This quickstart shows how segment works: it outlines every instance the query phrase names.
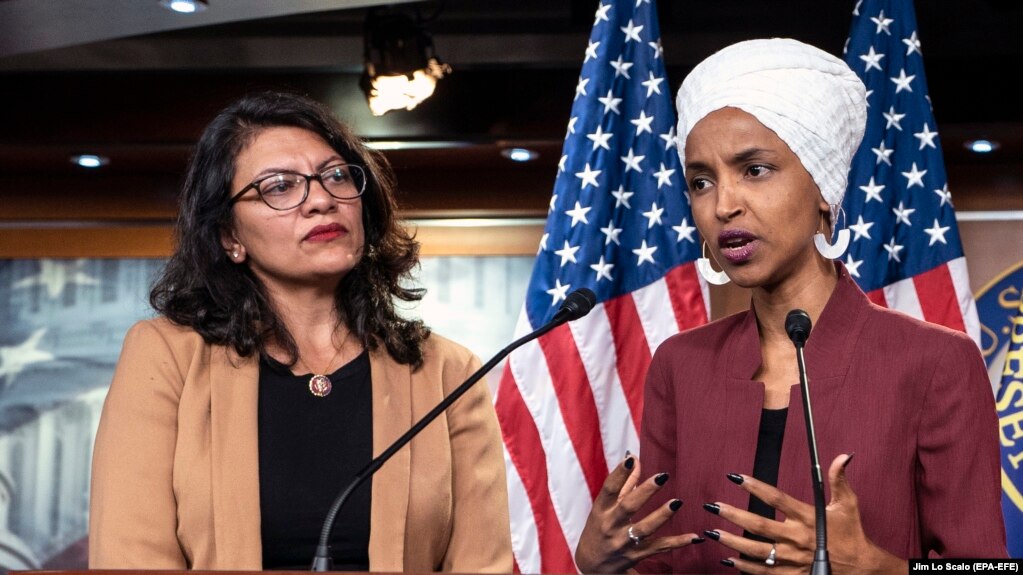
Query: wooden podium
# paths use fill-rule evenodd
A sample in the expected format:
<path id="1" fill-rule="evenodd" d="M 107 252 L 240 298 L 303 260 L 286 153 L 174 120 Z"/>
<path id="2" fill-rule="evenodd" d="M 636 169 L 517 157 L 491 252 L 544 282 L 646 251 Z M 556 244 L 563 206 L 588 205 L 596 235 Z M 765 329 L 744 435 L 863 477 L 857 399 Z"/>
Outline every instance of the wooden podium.
<path id="1" fill-rule="evenodd" d="M 301 571 L 193 571 L 173 569 L 67 569 L 63 570 L 11 570 L 6 572 L 11 575 L 125 575 L 129 573 L 160 575 L 254 575 L 258 574 L 263 575 L 289 574 L 293 575 L 297 573 L 313 573 L 309 570 Z M 328 573 L 339 573 L 351 575 L 415 575 L 407 573 L 336 571 L 332 571 Z"/>

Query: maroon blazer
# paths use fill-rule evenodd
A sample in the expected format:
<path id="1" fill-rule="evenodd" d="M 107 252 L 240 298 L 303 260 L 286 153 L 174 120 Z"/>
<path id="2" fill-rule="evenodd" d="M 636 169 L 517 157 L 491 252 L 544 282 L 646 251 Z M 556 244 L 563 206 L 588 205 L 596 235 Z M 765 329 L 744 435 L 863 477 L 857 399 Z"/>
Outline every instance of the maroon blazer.
<path id="1" fill-rule="evenodd" d="M 846 474 L 858 497 L 865 533 L 874 543 L 901 558 L 920 558 L 929 555 L 993 558 L 1007 556 L 1000 502 L 1000 469 L 996 412 L 990 383 L 978 347 L 967 336 L 873 305 L 839 264 L 840 279 L 805 347 L 805 357 L 822 471 L 841 453 L 857 453 Z M 657 349 L 647 376 L 640 454 L 645 475 L 666 471 L 672 476 L 651 506 L 677 496 L 685 503 L 661 533 L 701 532 L 707 528 L 742 533 L 738 527 L 701 509 L 704 502 L 722 501 L 745 510 L 750 496 L 726 479 L 726 472 L 752 474 L 765 386 L 752 378 L 761 363 L 756 315 L 750 310 L 671 337 Z M 812 506 L 813 500 L 809 456 L 799 384 L 792 386 L 777 483 L 780 489 Z M 641 562 L 638 571 L 686 573 L 734 572 L 718 562 L 736 552 L 710 541 Z M 826 500 L 831 500 L 825 475 Z"/>

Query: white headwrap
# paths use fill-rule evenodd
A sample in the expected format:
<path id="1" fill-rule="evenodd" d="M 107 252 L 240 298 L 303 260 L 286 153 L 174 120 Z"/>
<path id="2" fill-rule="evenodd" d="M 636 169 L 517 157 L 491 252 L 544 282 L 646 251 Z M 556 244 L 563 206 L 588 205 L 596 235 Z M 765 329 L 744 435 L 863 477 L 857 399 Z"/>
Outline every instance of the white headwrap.
<path id="1" fill-rule="evenodd" d="M 752 115 L 781 138 L 795 154 L 812 177 L 828 204 L 840 205 L 846 189 L 848 174 L 852 159 L 862 139 L 866 122 L 866 95 L 864 85 L 844 61 L 810 45 L 791 39 L 774 38 L 740 42 L 720 50 L 696 66 L 684 81 L 677 95 L 678 123 L 678 151 L 685 169 L 685 141 L 696 123 L 711 112 L 726 107 L 738 108 Z"/>

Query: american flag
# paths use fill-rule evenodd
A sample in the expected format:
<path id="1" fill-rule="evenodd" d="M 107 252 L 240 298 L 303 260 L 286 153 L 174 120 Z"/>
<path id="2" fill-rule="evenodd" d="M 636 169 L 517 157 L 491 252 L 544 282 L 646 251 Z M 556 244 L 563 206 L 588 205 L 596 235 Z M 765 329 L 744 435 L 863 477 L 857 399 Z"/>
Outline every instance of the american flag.
<path id="1" fill-rule="evenodd" d="M 700 246 L 685 190 L 677 151 L 672 93 L 666 75 L 654 0 L 601 1 L 598 6 L 576 90 L 548 216 L 516 333 L 526 334 L 551 319 L 568 292 L 585 286 L 595 292 L 599 303 L 586 317 L 562 326 L 511 355 L 494 400 L 504 437 L 516 568 L 525 573 L 576 572 L 573 553 L 594 498 L 610 470 L 623 459 L 628 449 L 637 454 L 644 379 L 653 351 L 664 339 L 683 329 L 706 323 L 709 309 L 706 285 L 694 270 Z"/>
<path id="2" fill-rule="evenodd" d="M 911 0 L 860 0 L 854 8 L 851 30 L 845 51 L 845 61 L 861 77 L 867 89 L 868 121 L 864 139 L 853 161 L 844 207 L 846 222 L 853 235 L 850 249 L 844 260 L 849 271 L 872 301 L 915 317 L 968 333 L 980 345 L 980 327 L 944 166 L 938 130 L 928 94 L 914 9 Z"/>

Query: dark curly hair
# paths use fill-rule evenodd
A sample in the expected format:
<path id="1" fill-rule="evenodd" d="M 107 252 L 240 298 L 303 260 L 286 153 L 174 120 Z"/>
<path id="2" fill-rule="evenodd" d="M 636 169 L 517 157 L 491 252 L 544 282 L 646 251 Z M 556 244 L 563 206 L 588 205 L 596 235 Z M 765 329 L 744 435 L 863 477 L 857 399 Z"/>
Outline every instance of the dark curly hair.
<path id="1" fill-rule="evenodd" d="M 425 290 L 402 286 L 418 263 L 419 244 L 398 222 L 394 195 L 395 183 L 389 164 L 380 153 L 367 148 L 326 106 L 302 95 L 280 92 L 262 92 L 246 95 L 220 112 L 204 130 L 191 157 L 181 199 L 175 235 L 177 247 L 150 293 L 151 307 L 176 323 L 195 329 L 207 343 L 232 346 L 242 357 L 265 352 L 270 341 L 284 350 L 293 364 L 299 355 L 295 341 L 277 314 L 264 286 L 247 267 L 230 262 L 221 244 L 221 232 L 232 224 L 232 210 L 228 200 L 238 154 L 262 130 L 273 127 L 299 127 L 318 134 L 346 161 L 366 166 L 367 182 L 361 205 L 365 239 L 361 261 L 341 281 L 334 295 L 338 317 L 367 349 L 376 349 L 381 343 L 396 361 L 418 368 L 423 363 L 423 343 L 430 333 L 421 321 L 404 320 L 396 311 L 395 300 L 419 301 Z"/>

